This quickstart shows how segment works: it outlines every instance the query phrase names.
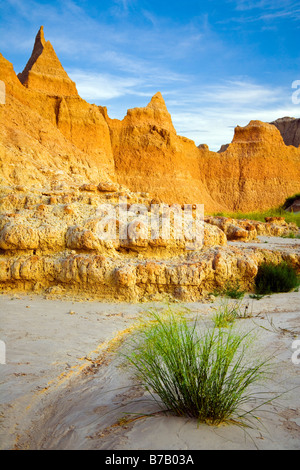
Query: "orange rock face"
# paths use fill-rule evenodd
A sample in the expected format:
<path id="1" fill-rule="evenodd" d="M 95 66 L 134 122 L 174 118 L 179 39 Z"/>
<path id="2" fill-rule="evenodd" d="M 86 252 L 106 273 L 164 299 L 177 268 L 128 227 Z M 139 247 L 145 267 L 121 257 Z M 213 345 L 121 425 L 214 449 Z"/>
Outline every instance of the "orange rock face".
<path id="1" fill-rule="evenodd" d="M 75 83 L 71 81 L 61 64 L 50 42 L 46 42 L 44 36 L 43 27 L 42 25 L 36 37 L 36 38 L 32 54 L 23 72 L 18 75 L 18 77 L 22 84 L 28 88 L 46 93 L 49 95 L 74 96 L 78 96 L 78 95 Z"/>
<path id="2" fill-rule="evenodd" d="M 275 207 L 283 203 L 287 196 L 300 190 L 300 149 L 290 146 L 286 146 L 279 131 L 275 126 L 258 121 L 252 121 L 245 127 L 236 127 L 233 141 L 222 154 L 209 151 L 206 145 L 197 147 L 193 141 L 177 135 L 161 94 L 157 93 L 146 107 L 131 109 L 122 121 L 111 120 L 104 111 L 111 133 L 112 145 L 118 181 L 134 191 L 144 190 L 151 192 L 154 197 L 167 202 L 190 203 L 203 203 L 207 212 L 230 210 L 247 211 Z"/>
<path id="3" fill-rule="evenodd" d="M 98 106 L 88 104 L 78 96 L 75 84 L 71 81 L 61 65 L 50 43 L 45 41 L 42 28 L 38 33 L 32 55 L 26 67 L 18 79 L 11 64 L 0 54 L 0 80 L 4 81 L 6 88 L 6 104 L 0 106 L 0 184 L 18 184 L 39 187 L 54 187 L 64 184 L 82 184 L 87 181 L 97 184 L 114 176 L 114 162 L 112 153 L 108 126 Z"/>
<path id="4" fill-rule="evenodd" d="M 233 211 L 251 211 L 278 206 L 283 203 L 288 195 L 298 192 L 300 187 L 300 153 L 299 148 L 285 145 L 279 131 L 274 126 L 258 121 L 251 121 L 246 127 L 236 127 L 233 141 L 222 154 L 209 152 L 206 158 L 202 158 L 203 172 L 206 176 L 207 185 L 210 193 L 214 195 L 214 200 Z"/>
<path id="5" fill-rule="evenodd" d="M 201 168 L 200 164 L 201 152 L 191 140 L 177 135 L 170 116 L 161 93 L 157 93 L 145 108 L 135 108 L 128 111 L 126 116 L 122 121 L 110 119 L 105 112 L 104 114 L 111 132 L 111 139 L 116 171 L 119 183 L 126 185 L 133 191 L 147 191 L 159 200 L 171 203 L 204 203 L 209 210 L 222 207 L 212 199 L 208 191 L 205 180 L 205 175 L 201 174 Z"/>
<path id="6" fill-rule="evenodd" d="M 121 184 L 136 192 L 148 192 L 153 200 L 171 203 L 204 203 L 205 212 L 264 209 L 284 203 L 285 198 L 300 191 L 300 148 L 286 146 L 276 126 L 252 120 L 246 127 L 236 127 L 232 142 L 223 153 L 211 152 L 205 144 L 197 147 L 194 142 L 177 134 L 162 95 L 158 92 L 146 107 L 130 109 L 122 121 L 109 118 L 106 108 L 90 104 L 79 97 L 75 85 L 64 70 L 50 42 L 45 40 L 42 26 L 37 35 L 32 54 L 23 72 L 17 77 L 11 64 L 0 54 L 0 78 L 6 85 L 6 104 L 0 106 L 0 185 L 46 186 L 55 187 L 63 184 L 81 186 L 88 184 L 96 186 L 114 180 L 114 185 Z"/>
<path id="7" fill-rule="evenodd" d="M 298 233 L 298 228 L 280 219 L 269 219 L 266 223 L 207 216 L 203 225 L 196 224 L 196 232 L 184 217 L 183 204 L 203 203 L 206 212 L 241 209 L 249 210 L 273 206 L 283 202 L 286 197 L 300 191 L 300 149 L 286 145 L 275 126 L 252 120 L 248 126 L 236 128 L 233 141 L 223 153 L 210 152 L 206 145 L 196 146 L 194 142 L 177 134 L 162 95 L 158 92 L 146 107 L 130 109 L 122 121 L 109 118 L 106 108 L 89 104 L 78 95 L 75 85 L 64 70 L 50 43 L 46 41 L 41 27 L 37 35 L 32 54 L 23 72 L 17 77 L 11 64 L 0 54 L 0 79 L 6 83 L 6 101 L 0 107 L 0 288 L 4 291 L 29 291 L 49 293 L 67 293 L 130 301 L 172 299 L 187 301 L 198 300 L 232 281 L 238 281 L 243 289 L 251 289 L 259 265 L 264 259 L 287 260 L 300 270 L 300 252 L 287 249 L 276 252 L 234 247 L 231 243 L 255 241 L 257 235 L 286 235 Z M 170 229 L 166 237 L 158 227 L 168 229 L 168 220 Z M 184 233 L 178 234 L 178 229 L 184 227 Z"/>

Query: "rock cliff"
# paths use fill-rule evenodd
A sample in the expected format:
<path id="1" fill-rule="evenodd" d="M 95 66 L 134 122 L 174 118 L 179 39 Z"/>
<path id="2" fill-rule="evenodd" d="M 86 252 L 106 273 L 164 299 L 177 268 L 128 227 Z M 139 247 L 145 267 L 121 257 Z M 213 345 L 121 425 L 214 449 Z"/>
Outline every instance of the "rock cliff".
<path id="1" fill-rule="evenodd" d="M 284 203 L 286 196 L 298 192 L 300 180 L 300 149 L 290 146 L 286 146 L 279 131 L 275 126 L 258 121 L 251 121 L 246 127 L 237 126 L 231 143 L 223 153 L 207 153 L 201 158 L 202 174 L 206 175 L 207 186 L 210 194 L 214 195 L 214 200 L 234 211 L 250 211 L 275 207 Z"/>
<path id="2" fill-rule="evenodd" d="M 206 212 L 230 210 L 248 211 L 279 206 L 287 197 L 300 190 L 300 149 L 286 146 L 280 133 L 275 126 L 258 121 L 252 121 L 245 127 L 236 126 L 232 143 L 221 153 L 212 152 L 204 145 L 197 147 L 193 141 L 177 135 L 162 96 L 158 92 L 146 107 L 129 110 L 126 117 L 121 121 L 109 119 L 105 110 L 104 114 L 111 132 L 112 147 L 118 181 L 135 191 L 143 188 L 152 193 L 155 198 L 169 202 L 204 203 Z"/>
<path id="3" fill-rule="evenodd" d="M 87 103 L 78 96 L 76 88 L 61 66 L 50 43 L 44 41 L 41 29 L 36 38 L 33 54 L 22 74 L 24 86 L 16 75 L 12 66 L 0 53 L 0 78 L 6 85 L 6 104 L 0 106 L 1 137 L 0 142 L 0 160 L 1 166 L 0 179 L 3 184 L 13 184 L 47 186 L 73 182 L 83 183 L 87 179 L 96 183 L 114 176 L 114 162 L 111 149 L 109 129 L 98 107 Z M 33 77 L 31 81 L 31 71 L 34 70 Z M 51 62 L 49 66 L 47 59 Z"/>
<path id="4" fill-rule="evenodd" d="M 87 181 L 96 185 L 103 180 L 111 178 L 133 191 L 149 191 L 154 199 L 170 203 L 204 203 L 206 212 L 263 209 L 282 204 L 285 198 L 300 191 L 300 149 L 287 145 L 274 125 L 253 121 L 243 128 L 237 126 L 231 143 L 222 153 L 212 152 L 204 145 L 197 147 L 194 142 L 177 134 L 161 93 L 155 94 L 147 106 L 128 110 L 123 120 L 110 119 L 106 108 L 90 104 L 79 97 L 76 87 L 63 68 L 50 42 L 45 40 L 42 26 L 36 37 L 31 57 L 23 71 L 17 77 L 10 63 L 0 54 L 0 79 L 6 83 L 7 104 L 1 106 L 1 146 L 0 155 L 2 166 L 0 176 L 4 184 L 61 184 L 65 178 L 67 183 L 82 184 Z M 18 165 L 23 165 L 23 171 L 17 171 Z"/>
<path id="5" fill-rule="evenodd" d="M 282 117 L 270 123 L 275 126 L 279 129 L 281 134 L 286 145 L 292 145 L 296 147 L 300 147 L 300 120 L 292 117 Z"/>
<path id="6" fill-rule="evenodd" d="M 116 172 L 119 183 L 124 184 L 134 191 L 139 191 L 143 190 L 151 193 L 156 200 L 172 203 L 204 203 L 208 210 L 221 209 L 220 205 L 213 200 L 213 196 L 209 194 L 205 180 L 205 175 L 201 174 L 201 168 L 198 164 L 202 154 L 193 141 L 178 135 L 175 130 L 164 100 L 161 94 L 157 92 L 146 107 L 130 109 L 122 121 L 110 119 L 105 111 L 105 115 L 111 134 L 111 140 Z"/>
<path id="7" fill-rule="evenodd" d="M 37 91 L 43 92 L 49 95 L 53 94 L 55 96 L 78 96 L 78 95 L 75 83 L 71 81 L 61 64 L 50 42 L 45 42 L 43 27 L 42 25 L 36 37 L 32 54 L 27 64 L 22 73 L 18 74 L 18 77 L 22 84 L 28 88 Z"/>
<path id="8" fill-rule="evenodd" d="M 286 251 L 275 253 L 267 250 L 243 249 L 232 246 L 227 242 L 254 242 L 258 235 L 287 235 L 297 232 L 297 227 L 282 220 L 269 220 L 264 223 L 206 216 L 201 227 L 203 239 L 191 245 L 188 231 L 180 237 L 174 227 L 174 219 L 184 221 L 184 204 L 204 204 L 205 213 L 223 210 L 251 210 L 275 206 L 283 202 L 287 197 L 300 191 L 300 149 L 286 144 L 276 126 L 252 120 L 246 127 L 236 127 L 233 140 L 222 153 L 211 152 L 207 145 L 196 146 L 194 142 L 177 134 L 162 94 L 157 92 L 145 107 L 129 109 L 123 120 L 111 119 L 105 107 L 89 104 L 78 95 L 75 85 L 64 70 L 50 42 L 46 42 L 42 26 L 37 35 L 32 54 L 23 72 L 17 76 L 11 63 L 0 54 L 0 79 L 5 83 L 6 99 L 0 110 L 0 291 L 28 290 L 45 294 L 77 293 L 102 298 L 125 300 L 154 300 L 164 295 L 181 300 L 197 300 L 230 281 L 238 281 L 242 288 L 251 289 L 259 265 L 264 259 L 287 260 L 300 269 L 300 252 Z M 170 221 L 170 231 L 167 237 L 153 234 L 153 226 L 147 225 L 152 216 L 160 228 Z M 125 209 L 126 221 L 119 214 Z"/>

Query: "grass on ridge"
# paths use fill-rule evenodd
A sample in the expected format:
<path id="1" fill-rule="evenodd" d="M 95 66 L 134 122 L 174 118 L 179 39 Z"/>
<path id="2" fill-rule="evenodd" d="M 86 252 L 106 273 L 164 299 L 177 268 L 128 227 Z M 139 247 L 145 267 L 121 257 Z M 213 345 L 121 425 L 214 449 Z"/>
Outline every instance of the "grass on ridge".
<path id="1" fill-rule="evenodd" d="M 300 228 L 300 214 L 298 213 L 287 212 L 282 208 L 274 208 L 276 209 L 271 209 L 263 211 L 243 212 L 237 211 L 239 212 L 220 212 L 212 214 L 215 216 L 229 217 L 235 219 L 244 219 L 255 220 L 265 222 L 265 217 L 284 217 L 287 223 L 295 223 Z"/>

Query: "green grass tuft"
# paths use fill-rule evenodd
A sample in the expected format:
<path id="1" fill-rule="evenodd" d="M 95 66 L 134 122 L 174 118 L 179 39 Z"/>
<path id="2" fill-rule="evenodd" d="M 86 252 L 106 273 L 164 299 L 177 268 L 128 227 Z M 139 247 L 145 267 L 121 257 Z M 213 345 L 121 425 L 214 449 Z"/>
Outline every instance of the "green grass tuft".
<path id="1" fill-rule="evenodd" d="M 225 300 L 226 301 L 221 301 L 220 305 L 216 309 L 216 313 L 214 314 L 212 319 L 215 327 L 222 328 L 227 328 L 231 326 L 237 319 L 246 318 L 250 317 L 251 315 L 248 310 L 248 305 L 242 305 L 241 302 L 235 301 L 237 302 L 232 302 Z"/>
<path id="2" fill-rule="evenodd" d="M 289 292 L 299 286 L 299 277 L 295 269 L 286 262 L 282 262 L 276 265 L 276 264 L 270 262 L 266 262 L 259 266 L 257 274 L 255 278 L 255 290 L 256 294 L 261 295 L 283 292 Z"/>
<path id="3" fill-rule="evenodd" d="M 261 383 L 268 373 L 269 359 L 255 360 L 249 350 L 251 342 L 249 332 L 245 334 L 236 334 L 231 327 L 227 329 L 205 327 L 203 331 L 197 332 L 197 321 L 190 323 L 187 319 L 169 314 L 168 318 L 164 317 L 159 313 L 152 311 L 150 324 L 138 330 L 131 339 L 129 352 L 125 356 L 130 363 L 137 378 L 162 408 L 179 416 L 186 416 L 195 418 L 201 422 L 217 425 L 227 420 L 235 419 L 240 424 L 244 425 L 251 414 L 251 410 L 245 411 L 243 407 L 259 397 L 251 391 L 251 385 Z M 257 409 L 257 401 L 254 408 Z"/>
<path id="4" fill-rule="evenodd" d="M 285 235 L 282 235 L 281 238 L 296 239 L 300 239 L 300 235 L 298 234 L 293 233 L 295 232 L 291 232 Z"/>
<path id="5" fill-rule="evenodd" d="M 212 293 L 215 296 L 224 296 L 233 299 L 242 299 L 247 291 L 241 289 L 241 287 L 238 281 L 227 281 L 224 287 L 223 288 L 214 290 Z"/>
<path id="6" fill-rule="evenodd" d="M 264 294 L 251 294 L 250 293 L 249 298 L 257 300 L 261 300 L 264 296 Z"/>

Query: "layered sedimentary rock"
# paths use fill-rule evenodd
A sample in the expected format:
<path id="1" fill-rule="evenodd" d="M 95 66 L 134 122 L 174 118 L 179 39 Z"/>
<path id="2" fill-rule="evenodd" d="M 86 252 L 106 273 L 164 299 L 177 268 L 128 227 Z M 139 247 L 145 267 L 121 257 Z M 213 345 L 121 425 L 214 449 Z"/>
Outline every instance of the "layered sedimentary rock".
<path id="1" fill-rule="evenodd" d="M 1 168 L 0 177 L 3 184 L 17 184 L 33 186 L 56 186 L 64 182 L 68 184 L 86 181 L 87 178 L 96 182 L 101 179 L 114 177 L 114 164 L 108 126 L 97 106 L 88 104 L 78 96 L 76 88 L 61 66 L 50 43 L 45 43 L 40 31 L 37 37 L 33 54 L 22 75 L 25 86 L 18 79 L 11 64 L 0 54 L 0 80 L 4 81 L 6 89 L 6 104 L 0 106 L 0 160 Z M 38 70 L 33 74 L 34 80 L 30 79 L 32 70 Z M 51 56 L 54 62 L 51 66 Z"/>
<path id="2" fill-rule="evenodd" d="M 291 117 L 282 117 L 270 123 L 277 127 L 281 134 L 286 145 L 292 145 L 296 147 L 300 147 L 300 119 L 295 118 Z"/>
<path id="3" fill-rule="evenodd" d="M 251 121 L 246 127 L 236 126 L 233 141 L 223 153 L 206 153 L 201 159 L 202 173 L 206 175 L 207 186 L 210 193 L 214 195 L 215 200 L 227 207 L 231 207 L 234 212 L 238 210 L 245 211 L 276 207 L 284 202 L 287 196 L 297 192 L 300 184 L 300 150 L 291 146 L 287 147 L 284 143 L 281 135 L 275 126 L 258 121 Z"/>
<path id="4" fill-rule="evenodd" d="M 199 163 L 201 153 L 193 141 L 177 135 L 162 95 L 158 91 L 146 107 L 130 109 L 122 121 L 109 119 L 105 108 L 103 111 L 111 132 L 111 140 L 116 172 L 119 182 L 127 186 L 133 191 L 145 190 L 152 193 L 157 200 L 173 203 L 204 203 L 209 210 L 221 208 L 213 199 L 207 188 Z"/>
<path id="5" fill-rule="evenodd" d="M 246 242 L 257 239 L 257 236 L 287 236 L 298 233 L 298 228 L 296 224 L 292 223 L 287 223 L 283 217 L 266 217 L 265 222 L 253 220 L 239 219 L 235 219 L 218 216 L 209 216 L 204 219 L 206 223 L 214 225 L 220 228 L 225 234 L 228 240 L 232 240 Z"/>
<path id="6" fill-rule="evenodd" d="M 206 212 L 229 210 L 254 210 L 275 207 L 283 203 L 286 198 L 300 189 L 300 149 L 286 146 L 279 131 L 272 125 L 258 121 L 252 121 L 245 127 L 236 127 L 232 143 L 221 153 L 210 152 L 207 146 L 196 147 L 193 141 L 177 135 L 162 96 L 158 92 L 146 107 L 129 110 L 126 117 L 121 121 L 110 119 L 104 111 L 111 133 L 113 151 L 118 181 L 133 190 L 138 190 L 142 187 L 151 192 L 155 198 L 169 202 L 204 203 Z"/>
<path id="7" fill-rule="evenodd" d="M 185 253 L 190 248 L 194 250 L 209 246 L 226 245 L 227 241 L 225 233 L 217 226 L 204 222 L 200 217 L 198 227 L 196 223 L 196 214 L 191 210 L 189 220 L 180 205 L 170 206 L 166 204 L 152 205 L 150 200 L 128 191 L 103 190 L 104 183 L 100 183 L 97 188 L 86 184 L 76 190 L 67 192 L 59 191 L 41 194 L 19 192 L 9 193 L 0 197 L 0 249 L 13 255 L 21 251 L 34 250 L 35 254 L 48 253 L 58 253 L 65 250 L 73 250 L 106 254 L 113 256 L 130 252 L 133 257 L 137 253 L 145 257 L 168 257 Z M 192 241 L 200 241 L 196 247 Z M 184 222 L 191 220 L 193 225 Z"/>
<path id="8" fill-rule="evenodd" d="M 287 260 L 300 270 L 300 251 L 289 249 L 277 252 L 252 248 L 244 249 L 227 245 L 227 239 L 246 242 L 255 240 L 258 234 L 273 235 L 297 233 L 298 227 L 277 218 L 263 222 L 206 217 L 202 225 L 202 238 L 196 244 L 192 237 L 198 232 L 183 231 L 180 235 L 175 231 L 174 217 L 183 216 L 183 210 L 180 205 L 152 204 L 149 195 L 117 190 L 108 182 L 102 181 L 96 186 L 86 183 L 79 188 L 67 191 L 31 192 L 16 189 L 0 196 L 0 291 L 31 291 L 48 295 L 84 295 L 92 298 L 131 301 L 152 300 L 166 298 L 187 301 L 200 300 L 216 289 L 222 288 L 229 282 L 238 282 L 242 288 L 251 290 L 259 264 L 266 259 L 276 262 Z M 162 225 L 170 220 L 170 232 L 168 237 L 162 236 Z M 153 206 L 156 211 L 158 225 L 151 225 Z M 153 228 L 159 227 L 159 236 L 153 236 Z"/>
<path id="9" fill-rule="evenodd" d="M 223 210 L 249 210 L 279 205 L 289 196 L 300 191 L 300 149 L 285 144 L 278 129 L 273 125 L 252 120 L 248 126 L 236 128 L 232 143 L 221 153 L 211 152 L 206 144 L 196 147 L 194 142 L 177 134 L 162 95 L 157 92 L 145 107 L 130 109 L 123 120 L 110 119 L 106 108 L 89 104 L 78 95 L 75 85 L 65 72 L 50 43 L 46 42 L 42 27 L 37 35 L 32 54 L 22 73 L 17 76 L 12 66 L 0 53 L 0 80 L 4 81 L 6 89 L 5 105 L 0 105 L 0 285 L 1 291 L 28 290 L 43 293 L 83 293 L 90 296 L 130 301 L 155 299 L 165 295 L 182 300 L 196 300 L 231 281 L 238 281 L 243 288 L 251 289 L 259 264 L 266 258 L 277 262 L 286 259 L 299 269 L 300 255 L 298 251 L 273 252 L 251 248 L 242 249 L 229 245 L 226 241 L 253 242 L 258 235 L 287 235 L 298 231 L 297 227 L 278 219 L 261 222 L 207 216 L 192 233 L 190 222 L 184 221 L 185 204 L 189 204 L 195 221 L 196 204 L 204 204 L 205 213 Z M 167 227 L 170 221 L 168 236 L 157 231 L 157 227 Z M 178 219 L 184 228 L 183 236 L 178 234 Z M 195 234 L 203 236 L 194 240 Z M 148 223 L 153 218 L 154 226 Z"/>

